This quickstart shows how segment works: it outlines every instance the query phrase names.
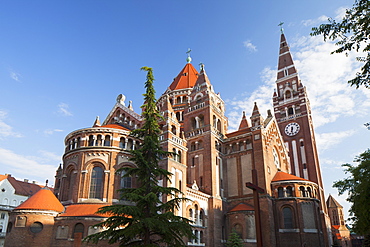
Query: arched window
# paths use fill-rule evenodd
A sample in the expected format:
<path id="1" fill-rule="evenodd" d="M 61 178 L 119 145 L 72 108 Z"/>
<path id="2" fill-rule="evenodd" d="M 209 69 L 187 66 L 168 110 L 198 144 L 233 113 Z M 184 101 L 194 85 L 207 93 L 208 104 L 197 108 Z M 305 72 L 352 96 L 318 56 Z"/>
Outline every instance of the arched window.
<path id="1" fill-rule="evenodd" d="M 307 187 L 307 197 L 311 198 L 312 196 L 312 191 L 310 187 Z"/>
<path id="2" fill-rule="evenodd" d="M 199 206 L 195 205 L 194 220 L 195 224 L 198 225 L 198 216 L 199 212 L 198 207 Z"/>
<path id="3" fill-rule="evenodd" d="M 189 219 L 192 220 L 193 220 L 193 210 L 190 208 L 188 212 L 189 216 Z"/>
<path id="4" fill-rule="evenodd" d="M 82 238 L 84 234 L 84 225 L 81 223 L 77 223 L 74 228 L 73 234 L 73 238 L 82 239 Z"/>
<path id="5" fill-rule="evenodd" d="M 293 115 L 294 113 L 294 109 L 291 107 L 289 107 L 288 110 L 288 115 Z"/>
<path id="6" fill-rule="evenodd" d="M 89 136 L 88 146 L 94 146 L 94 136 L 92 135 Z"/>
<path id="7" fill-rule="evenodd" d="M 302 197 L 306 197 L 306 191 L 304 186 L 300 186 L 299 189 L 301 198 Z"/>
<path id="8" fill-rule="evenodd" d="M 90 187 L 90 193 L 89 198 L 103 199 L 103 191 L 104 173 L 102 168 L 97 166 L 95 166 L 92 170 L 91 176 Z"/>
<path id="9" fill-rule="evenodd" d="M 291 91 L 289 90 L 287 90 L 285 94 L 286 99 L 292 98 L 291 97 Z"/>
<path id="10" fill-rule="evenodd" d="M 175 136 L 176 134 L 176 127 L 174 126 L 171 127 L 171 131 Z"/>
<path id="11" fill-rule="evenodd" d="M 126 173 L 125 169 L 124 171 L 123 169 L 120 173 L 121 178 L 120 181 L 120 189 L 125 188 L 132 188 L 132 178 L 129 176 L 124 176 Z"/>
<path id="12" fill-rule="evenodd" d="M 119 148 L 123 148 L 121 149 L 125 148 L 125 139 L 126 138 L 122 137 L 121 136 L 119 144 Z"/>
<path id="13" fill-rule="evenodd" d="M 201 209 L 199 213 L 199 225 L 204 226 L 204 211 Z"/>
<path id="14" fill-rule="evenodd" d="M 289 185 L 286 189 L 286 193 L 287 197 L 292 197 L 293 195 L 292 187 L 290 186 Z"/>
<path id="15" fill-rule="evenodd" d="M 77 139 L 76 147 L 79 148 L 81 145 L 81 139 L 79 136 Z"/>
<path id="16" fill-rule="evenodd" d="M 103 136 L 99 135 L 98 134 L 95 146 L 102 146 L 102 137 Z"/>
<path id="17" fill-rule="evenodd" d="M 105 137 L 104 142 L 104 146 L 111 146 L 110 136 L 108 135 L 106 136 Z"/>
<path id="18" fill-rule="evenodd" d="M 239 224 L 235 224 L 234 227 L 235 232 L 238 234 L 240 238 L 243 238 L 242 234 L 243 232 L 242 226 Z"/>
<path id="19" fill-rule="evenodd" d="M 178 151 L 178 162 L 180 162 L 181 164 L 182 160 L 182 155 L 181 151 Z"/>
<path id="20" fill-rule="evenodd" d="M 294 228 L 293 221 L 293 213 L 291 208 L 289 207 L 285 207 L 282 209 L 283 217 L 283 223 L 284 229 L 292 229 Z"/>
<path id="21" fill-rule="evenodd" d="M 278 187 L 278 197 L 281 198 L 279 197 L 284 197 L 283 187 L 282 189 L 282 187 Z"/>
<path id="22" fill-rule="evenodd" d="M 200 243 L 203 243 L 204 241 L 203 231 L 200 231 Z"/>

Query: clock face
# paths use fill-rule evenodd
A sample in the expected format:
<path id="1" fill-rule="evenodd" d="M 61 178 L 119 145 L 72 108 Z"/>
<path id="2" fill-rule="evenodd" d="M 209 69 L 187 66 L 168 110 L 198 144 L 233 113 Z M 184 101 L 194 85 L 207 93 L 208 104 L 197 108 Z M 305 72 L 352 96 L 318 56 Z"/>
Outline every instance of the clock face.
<path id="1" fill-rule="evenodd" d="M 285 128 L 285 134 L 289 136 L 293 136 L 297 134 L 298 133 L 300 129 L 300 125 L 298 123 L 294 122 L 287 124 Z"/>

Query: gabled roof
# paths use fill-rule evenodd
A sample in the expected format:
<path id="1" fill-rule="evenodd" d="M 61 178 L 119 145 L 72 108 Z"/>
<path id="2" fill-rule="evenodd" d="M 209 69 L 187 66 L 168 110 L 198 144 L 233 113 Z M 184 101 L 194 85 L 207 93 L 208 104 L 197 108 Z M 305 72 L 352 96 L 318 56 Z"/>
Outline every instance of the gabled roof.
<path id="1" fill-rule="evenodd" d="M 310 181 L 303 178 L 299 177 L 298 177 L 294 175 L 290 174 L 280 171 L 278 171 L 274 177 L 272 181 L 273 182 L 284 181 L 295 180 Z"/>
<path id="2" fill-rule="evenodd" d="M 198 73 L 191 63 L 187 63 L 174 80 L 169 87 L 172 90 L 176 90 L 181 89 L 190 88 L 194 87 L 198 77 Z"/>
<path id="3" fill-rule="evenodd" d="M 23 181 L 16 180 L 15 178 L 8 174 L 4 174 L 6 175 L 0 175 L 0 181 L 7 179 L 11 185 L 12 185 L 15 190 L 15 194 L 20 195 L 26 196 L 30 196 L 34 194 L 44 187 L 44 186 L 39 185 L 34 183 L 31 183 Z"/>
<path id="4" fill-rule="evenodd" d="M 329 196 L 326 202 L 328 208 L 343 208 L 341 204 L 337 201 L 330 195 Z"/>
<path id="5" fill-rule="evenodd" d="M 44 187 L 44 188 L 39 190 L 39 191 L 17 207 L 16 208 L 15 210 L 45 210 L 49 211 L 62 212 L 64 211 L 64 207 L 49 188 L 48 187 Z"/>
<path id="6" fill-rule="evenodd" d="M 239 204 L 230 210 L 229 211 L 229 212 L 244 211 L 254 211 L 254 207 L 250 205 L 243 203 L 241 203 Z"/>
<path id="7" fill-rule="evenodd" d="M 63 217 L 75 217 L 79 216 L 84 217 L 108 217 L 108 215 L 106 214 L 98 214 L 96 213 L 100 208 L 109 205 L 107 204 L 75 204 L 67 206 L 65 212 L 58 216 Z"/>

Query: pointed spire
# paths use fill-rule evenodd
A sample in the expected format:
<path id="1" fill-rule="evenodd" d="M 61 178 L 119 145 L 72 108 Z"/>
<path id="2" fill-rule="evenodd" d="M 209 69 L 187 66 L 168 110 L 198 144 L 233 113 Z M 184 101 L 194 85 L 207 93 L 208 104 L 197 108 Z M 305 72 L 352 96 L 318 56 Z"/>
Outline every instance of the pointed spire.
<path id="1" fill-rule="evenodd" d="M 254 109 L 253 107 L 252 117 L 255 116 L 260 115 L 259 110 L 257 104 L 257 102 L 254 102 Z"/>
<path id="2" fill-rule="evenodd" d="M 254 102 L 254 106 L 252 114 L 250 118 L 251 119 L 252 127 L 258 126 L 263 124 L 264 123 L 264 119 L 263 118 L 259 112 L 258 105 L 257 107 L 257 102 Z"/>
<path id="3" fill-rule="evenodd" d="M 204 65 L 203 63 L 200 63 L 200 73 L 196 82 L 195 85 L 201 85 L 205 82 L 207 85 L 211 86 L 210 80 L 209 79 L 207 75 L 205 70 Z"/>
<path id="4" fill-rule="evenodd" d="M 132 102 L 130 99 L 129 103 L 128 108 L 133 111 L 135 111 L 133 109 Z"/>
<path id="5" fill-rule="evenodd" d="M 193 88 L 195 84 L 198 77 L 198 73 L 197 71 L 191 63 L 187 63 L 170 85 L 169 89 L 171 90 L 175 90 L 189 88 Z"/>
<path id="6" fill-rule="evenodd" d="M 286 40 L 284 33 L 281 34 L 280 43 L 279 58 L 278 63 L 278 67 L 277 80 L 278 80 L 287 76 L 297 73 L 296 68 L 295 68 L 292 56 L 290 52 L 290 49 Z"/>
<path id="7" fill-rule="evenodd" d="M 100 127 L 101 125 L 99 118 L 99 116 L 97 116 L 95 121 L 93 125 L 93 127 Z"/>
<path id="8" fill-rule="evenodd" d="M 243 111 L 243 114 L 242 119 L 240 123 L 238 131 L 239 130 L 240 130 L 248 128 L 249 126 L 248 122 L 246 118 L 245 111 Z"/>

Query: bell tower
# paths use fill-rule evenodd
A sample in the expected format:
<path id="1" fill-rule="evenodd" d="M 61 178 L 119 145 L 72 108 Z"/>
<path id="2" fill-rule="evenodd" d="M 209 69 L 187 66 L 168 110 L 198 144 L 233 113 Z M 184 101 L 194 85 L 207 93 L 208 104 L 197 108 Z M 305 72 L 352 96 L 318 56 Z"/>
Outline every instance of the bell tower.
<path id="1" fill-rule="evenodd" d="M 324 195 L 323 185 L 317 150 L 315 137 L 310 105 L 305 86 L 301 82 L 296 68 L 287 42 L 282 29 L 280 41 L 276 87 L 277 87 L 273 95 L 273 103 L 275 115 L 281 133 L 289 153 L 290 159 L 291 173 L 296 176 L 312 181 L 318 184 L 318 199 L 320 199 L 323 221 L 327 229 L 326 233 L 330 232 L 330 226 L 328 218 Z"/>
<path id="2" fill-rule="evenodd" d="M 188 148 L 188 178 L 187 183 L 191 184 L 195 181 L 201 191 L 211 196 L 208 202 L 208 206 L 209 212 L 208 216 L 209 238 L 209 246 L 217 246 L 221 242 L 222 230 L 222 211 L 223 207 L 222 194 L 222 183 L 223 177 L 222 170 L 222 161 L 220 152 L 222 143 L 227 127 L 227 119 L 224 114 L 225 108 L 224 103 L 219 94 L 215 93 L 206 73 L 202 63 L 201 68 L 196 82 L 192 90 L 189 95 L 189 100 L 184 115 L 184 130 Z"/>

